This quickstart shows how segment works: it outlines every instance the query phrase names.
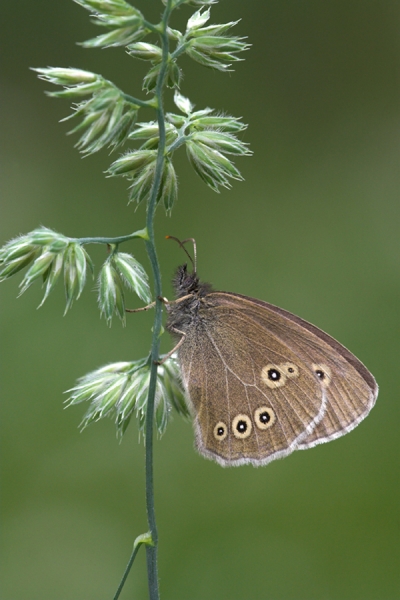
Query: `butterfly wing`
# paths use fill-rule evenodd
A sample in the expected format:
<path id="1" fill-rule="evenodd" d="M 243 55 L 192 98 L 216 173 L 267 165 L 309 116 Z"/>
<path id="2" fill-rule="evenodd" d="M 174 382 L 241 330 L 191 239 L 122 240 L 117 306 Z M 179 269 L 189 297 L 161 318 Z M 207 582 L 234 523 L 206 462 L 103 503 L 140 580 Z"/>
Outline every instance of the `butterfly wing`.
<path id="1" fill-rule="evenodd" d="M 343 435 L 356 426 L 368 413 L 375 401 L 377 390 L 375 380 L 359 360 L 332 338 L 320 330 L 288 312 L 258 300 L 223 292 L 212 292 L 203 300 L 194 323 L 186 332 L 186 337 L 179 351 L 183 380 L 194 409 L 197 446 L 200 452 L 224 465 L 252 464 L 261 465 L 288 454 L 296 449 L 307 448 Z"/>
<path id="2" fill-rule="evenodd" d="M 373 376 L 363 364 L 346 348 L 330 336 L 313 325 L 285 310 L 257 300 L 276 315 L 281 316 L 288 320 L 286 333 L 282 330 L 282 336 L 290 336 L 290 342 L 301 352 L 308 354 L 313 361 L 312 365 L 313 371 L 320 373 L 319 382 L 326 390 L 327 401 L 323 418 L 317 423 L 312 432 L 301 440 L 298 445 L 298 449 L 307 449 L 319 444 L 333 440 L 351 431 L 367 416 L 374 405 L 379 391 L 378 386 Z M 300 329 L 295 328 L 296 324 Z"/>

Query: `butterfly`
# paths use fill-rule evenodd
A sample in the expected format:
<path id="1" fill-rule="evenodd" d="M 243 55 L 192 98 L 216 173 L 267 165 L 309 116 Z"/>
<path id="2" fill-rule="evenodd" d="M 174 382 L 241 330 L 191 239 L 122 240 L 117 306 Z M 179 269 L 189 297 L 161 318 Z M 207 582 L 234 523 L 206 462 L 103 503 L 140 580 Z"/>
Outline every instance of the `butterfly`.
<path id="1" fill-rule="evenodd" d="M 333 338 L 315 326 L 285 310 L 263 301 L 231 292 L 214 291 L 210 285 L 199 280 L 195 268 L 190 272 L 186 263 L 178 268 L 173 282 L 177 300 L 167 304 L 168 316 L 166 327 L 177 341 L 177 350 L 183 384 L 193 416 L 197 449 L 200 453 L 224 466 L 251 464 L 255 466 L 264 465 L 275 459 L 286 456 L 296 450 L 310 448 L 318 444 L 333 440 L 351 431 L 366 417 L 375 403 L 378 387 L 373 376 L 353 354 Z"/>

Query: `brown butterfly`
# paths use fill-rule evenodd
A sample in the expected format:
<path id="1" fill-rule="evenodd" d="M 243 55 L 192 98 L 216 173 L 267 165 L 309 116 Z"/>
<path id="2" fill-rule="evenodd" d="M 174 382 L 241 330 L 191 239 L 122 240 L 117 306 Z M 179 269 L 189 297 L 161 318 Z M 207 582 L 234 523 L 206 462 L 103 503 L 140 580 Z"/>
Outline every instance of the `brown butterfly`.
<path id="1" fill-rule="evenodd" d="M 249 463 L 258 466 L 287 455 L 296 450 L 309 448 L 321 443 L 333 440 L 351 431 L 368 415 L 376 400 L 378 387 L 373 376 L 359 360 L 337 341 L 313 325 L 287 311 L 262 301 L 238 294 L 213 290 L 209 284 L 200 282 L 195 270 L 188 272 L 187 264 L 178 268 L 174 280 L 177 301 L 167 304 L 168 315 L 167 330 L 178 340 L 177 349 L 183 382 L 193 415 L 197 449 L 200 453 L 224 466 L 240 465 Z"/>

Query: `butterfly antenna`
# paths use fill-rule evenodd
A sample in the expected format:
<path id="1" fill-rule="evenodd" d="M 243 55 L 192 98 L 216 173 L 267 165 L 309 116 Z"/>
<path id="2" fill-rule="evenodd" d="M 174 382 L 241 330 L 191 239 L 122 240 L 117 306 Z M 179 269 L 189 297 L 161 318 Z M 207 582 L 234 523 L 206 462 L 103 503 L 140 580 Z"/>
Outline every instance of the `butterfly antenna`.
<path id="1" fill-rule="evenodd" d="M 194 239 L 193 238 L 189 238 L 182 241 L 177 238 L 173 236 L 168 235 L 167 234 L 166 239 L 171 239 L 175 241 L 176 241 L 186 254 L 188 257 L 192 265 L 194 272 L 196 272 L 196 244 Z M 192 242 L 194 246 L 194 251 L 195 261 L 184 246 L 184 244 L 189 241 L 193 241 Z"/>
<path id="2" fill-rule="evenodd" d="M 192 259 L 192 262 L 195 274 L 197 271 L 197 251 L 196 242 L 194 238 L 188 238 L 184 240 L 183 239 L 182 244 L 184 244 L 188 242 L 192 242 L 193 245 L 194 261 Z"/>

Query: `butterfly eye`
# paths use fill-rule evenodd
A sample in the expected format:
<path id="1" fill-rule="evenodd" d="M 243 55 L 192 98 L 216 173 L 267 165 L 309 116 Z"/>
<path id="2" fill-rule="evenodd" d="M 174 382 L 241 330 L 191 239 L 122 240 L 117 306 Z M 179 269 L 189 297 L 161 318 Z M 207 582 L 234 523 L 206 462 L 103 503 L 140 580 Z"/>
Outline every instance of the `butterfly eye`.
<path id="1" fill-rule="evenodd" d="M 282 369 L 276 365 L 269 364 L 262 368 L 261 374 L 261 378 L 264 383 L 270 388 L 276 388 L 281 386 L 286 383 L 286 375 L 283 369 Z"/>
<path id="2" fill-rule="evenodd" d="M 226 424 L 224 422 L 220 421 L 221 422 L 218 422 L 214 428 L 214 437 L 219 441 L 223 441 L 227 436 L 228 431 L 227 428 Z"/>
<path id="3" fill-rule="evenodd" d="M 236 438 L 240 439 L 244 439 L 248 437 L 251 433 L 252 429 L 252 424 L 250 419 L 247 415 L 239 414 L 233 419 L 232 424 L 232 429 L 234 434 Z"/>
<path id="4" fill-rule="evenodd" d="M 331 370 L 327 365 L 323 364 L 313 364 L 312 366 L 315 373 L 320 383 L 323 387 L 328 387 L 331 381 Z"/>
<path id="5" fill-rule="evenodd" d="M 261 407 L 256 409 L 254 415 L 254 419 L 257 426 L 260 430 L 265 430 L 272 426 L 276 422 L 276 417 L 274 412 L 271 408 L 266 406 Z"/>

